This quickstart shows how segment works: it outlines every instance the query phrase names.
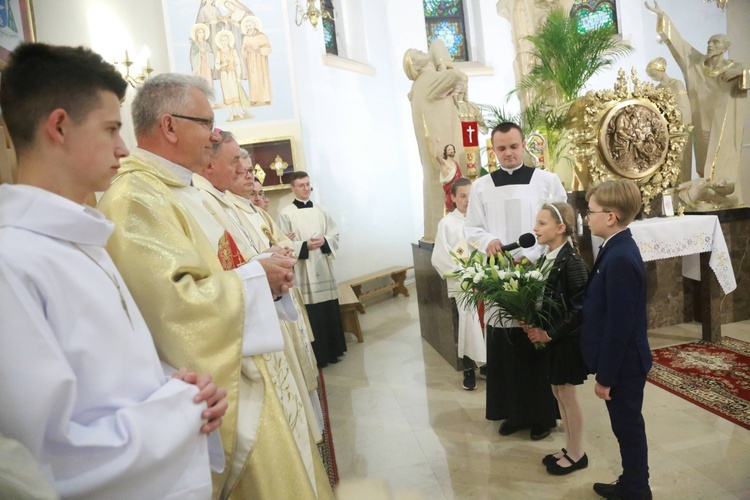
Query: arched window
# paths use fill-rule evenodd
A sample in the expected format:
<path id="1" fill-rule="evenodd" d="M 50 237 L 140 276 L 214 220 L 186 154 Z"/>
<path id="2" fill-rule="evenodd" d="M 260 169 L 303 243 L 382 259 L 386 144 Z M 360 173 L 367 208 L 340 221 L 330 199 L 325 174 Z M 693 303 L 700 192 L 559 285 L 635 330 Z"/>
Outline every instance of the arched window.
<path id="1" fill-rule="evenodd" d="M 428 44 L 437 39 L 443 40 L 454 61 L 468 61 L 469 57 L 466 33 L 463 0 L 423 0 L 425 23 Z"/>
<path id="2" fill-rule="evenodd" d="M 332 0 L 323 0 L 321 5 L 323 12 L 327 12 L 330 17 L 324 16 L 322 20 L 326 53 L 335 55 L 339 55 L 338 48 L 334 10 Z"/>
<path id="3" fill-rule="evenodd" d="M 569 16 L 576 19 L 579 33 L 585 33 L 606 26 L 614 26 L 619 34 L 619 27 L 617 22 L 616 7 L 616 0 L 575 0 Z"/>

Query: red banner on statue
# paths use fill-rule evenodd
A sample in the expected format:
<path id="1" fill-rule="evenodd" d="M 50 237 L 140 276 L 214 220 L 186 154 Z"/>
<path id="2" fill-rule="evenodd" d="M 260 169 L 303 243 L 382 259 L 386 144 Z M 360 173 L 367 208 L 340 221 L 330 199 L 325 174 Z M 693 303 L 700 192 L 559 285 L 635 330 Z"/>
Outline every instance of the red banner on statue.
<path id="1" fill-rule="evenodd" d="M 471 121 L 467 122 L 461 122 L 462 129 L 463 143 L 463 147 L 478 147 L 479 144 L 478 139 L 479 139 L 478 132 L 478 126 L 476 121 Z"/>

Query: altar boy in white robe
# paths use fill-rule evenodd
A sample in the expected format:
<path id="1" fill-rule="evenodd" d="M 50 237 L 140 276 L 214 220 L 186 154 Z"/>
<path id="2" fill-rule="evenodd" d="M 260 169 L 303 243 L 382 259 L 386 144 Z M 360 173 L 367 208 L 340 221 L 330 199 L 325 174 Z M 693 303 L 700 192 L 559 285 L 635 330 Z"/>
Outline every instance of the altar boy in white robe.
<path id="1" fill-rule="evenodd" d="M 293 173 L 291 188 L 295 198 L 294 202 L 280 210 L 277 224 L 285 234 L 290 234 L 298 260 L 295 266 L 295 285 L 302 293 L 315 339 L 312 344 L 319 367 L 324 367 L 331 363 L 337 363 L 347 349 L 340 315 L 338 297 L 338 287 L 333 270 L 333 261 L 338 250 L 339 230 L 327 209 L 318 203 L 310 200 L 312 190 L 308 173 L 301 171 Z"/>
<path id="2" fill-rule="evenodd" d="M 464 178 L 458 178 L 451 187 L 451 197 L 454 207 L 438 224 L 436 238 L 431 261 L 433 266 L 442 277 L 456 270 L 457 263 L 450 253 L 462 253 L 468 258 L 471 250 L 468 246 L 465 239 L 465 223 L 471 187 L 471 180 Z M 486 362 L 486 348 L 481 326 L 477 312 L 473 307 L 468 307 L 457 301 L 457 295 L 460 288 L 457 278 L 448 278 L 447 284 L 449 297 L 453 299 L 458 312 L 458 357 L 462 358 L 464 370 L 463 389 L 468 390 L 476 389 L 476 379 L 475 364 L 481 366 Z"/>
<path id="3" fill-rule="evenodd" d="M 15 50 L 1 76 L 0 105 L 18 157 L 18 185 L 0 185 L 0 421 L 0 433 L 23 443 L 40 463 L 50 482 L 62 498 L 174 498 L 209 499 L 212 491 L 207 434 L 217 429 L 227 408 L 224 389 L 217 389 L 208 375 L 200 377 L 183 369 L 170 379 L 159 360 L 149 330 L 123 280 L 104 247 L 114 227 L 100 212 L 83 204 L 89 194 L 106 189 L 127 150 L 120 136 L 120 103 L 128 86 L 114 67 L 87 49 L 24 43 Z M 216 456 L 219 468 L 224 466 L 220 444 Z"/>
<path id="4" fill-rule="evenodd" d="M 496 126 L 491 133 L 492 147 L 502 168 L 477 180 L 472 187 L 466 221 L 466 237 L 469 245 L 488 255 L 494 255 L 501 251 L 502 245 L 514 243 L 523 234 L 532 231 L 538 211 L 545 202 L 566 201 L 567 197 L 560 179 L 553 173 L 523 165 L 523 156 L 525 145 L 521 128 L 514 123 L 506 122 Z M 549 436 L 551 429 L 556 426 L 557 407 L 545 375 L 544 350 L 536 350 L 524 332 L 516 322 L 502 324 L 489 322 L 494 312 L 493 307 L 485 307 L 485 321 L 487 328 L 487 398 L 486 419 L 491 420 L 505 420 L 498 430 L 501 435 L 510 435 L 522 429 L 530 429 L 531 440 L 538 440 Z M 513 250 L 513 258 L 535 261 L 542 255 L 545 247 L 537 244 L 533 248 Z"/>

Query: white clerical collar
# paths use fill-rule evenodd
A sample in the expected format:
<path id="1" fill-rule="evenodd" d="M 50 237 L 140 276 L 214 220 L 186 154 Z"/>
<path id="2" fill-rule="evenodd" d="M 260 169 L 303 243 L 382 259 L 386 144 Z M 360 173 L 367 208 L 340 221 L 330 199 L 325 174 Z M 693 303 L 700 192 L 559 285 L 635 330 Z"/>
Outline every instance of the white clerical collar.
<path id="1" fill-rule="evenodd" d="M 302 200 L 296 197 L 295 196 L 295 200 L 299 202 L 300 203 L 305 204 L 309 201 L 311 201 L 311 199 L 309 198 L 306 200 Z"/>
<path id="2" fill-rule="evenodd" d="M 22 228 L 59 239 L 81 244 L 104 246 L 114 229 L 114 224 L 99 211 L 87 205 L 77 203 L 67 198 L 38 187 L 24 184 L 2 184 L 0 188 L 0 226 L 10 226 Z M 48 217 L 51 212 L 55 217 Z"/>
<path id="3" fill-rule="evenodd" d="M 511 175 L 516 171 L 524 166 L 523 162 L 522 164 L 514 168 L 510 169 L 505 168 L 501 166 L 499 167 L 504 171 L 509 175 Z"/>
<path id="4" fill-rule="evenodd" d="M 560 252 L 567 242 L 561 245 L 557 248 L 548 252 L 545 256 L 546 260 L 551 260 L 556 258 Z"/>
<path id="5" fill-rule="evenodd" d="M 228 204 L 225 198 L 225 192 L 220 191 L 212 185 L 210 181 L 201 175 L 194 172 L 191 177 L 192 185 L 197 188 L 208 192 L 213 195 L 224 203 Z"/>
<path id="6" fill-rule="evenodd" d="M 243 197 L 238 195 L 234 195 L 234 199 L 235 198 L 239 200 L 244 204 L 251 208 L 253 208 L 253 205 L 249 199 Z"/>
<path id="7" fill-rule="evenodd" d="M 192 176 L 194 172 L 167 159 L 141 148 L 137 148 L 137 151 L 142 154 L 157 160 L 166 167 L 182 182 L 187 186 L 192 186 Z"/>
<path id="8" fill-rule="evenodd" d="M 600 250 L 604 248 L 606 244 L 610 241 L 612 237 L 628 228 L 626 227 L 618 231 L 609 237 L 601 244 L 600 249 Z"/>

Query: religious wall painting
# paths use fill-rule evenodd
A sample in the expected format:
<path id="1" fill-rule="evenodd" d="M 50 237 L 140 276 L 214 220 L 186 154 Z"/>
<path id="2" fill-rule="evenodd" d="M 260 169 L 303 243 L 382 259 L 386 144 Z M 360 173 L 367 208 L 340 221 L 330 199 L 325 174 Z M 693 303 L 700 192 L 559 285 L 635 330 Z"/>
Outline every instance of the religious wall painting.
<path id="1" fill-rule="evenodd" d="M 194 0 L 163 0 L 171 67 L 171 71 L 202 76 L 214 91 L 214 108 L 217 127 L 231 129 L 233 121 L 253 125 L 260 123 L 297 120 L 291 72 L 291 52 L 286 30 L 288 23 L 284 3 L 274 0 Z"/>
<path id="2" fill-rule="evenodd" d="M 578 33 L 584 33 L 608 26 L 615 26 L 616 32 L 620 33 L 616 11 L 616 0 L 575 0 L 574 4 L 571 10 L 571 17 L 577 19 Z"/>
<path id="3" fill-rule="evenodd" d="M 428 46 L 437 39 L 443 40 L 454 61 L 469 61 L 469 54 L 466 33 L 463 0 L 423 0 L 423 6 L 427 39 Z"/>
<path id="4" fill-rule="evenodd" d="M 33 16 L 32 0 L 0 0 L 0 70 L 4 67 L 10 57 L 10 53 L 22 42 L 30 42 L 35 40 L 35 32 Z"/>
<path id="5" fill-rule="evenodd" d="M 254 168 L 255 177 L 260 181 L 266 191 L 270 191 L 289 188 L 295 168 L 294 137 L 278 137 L 274 138 L 264 139 L 241 145 L 249 154 Z"/>

